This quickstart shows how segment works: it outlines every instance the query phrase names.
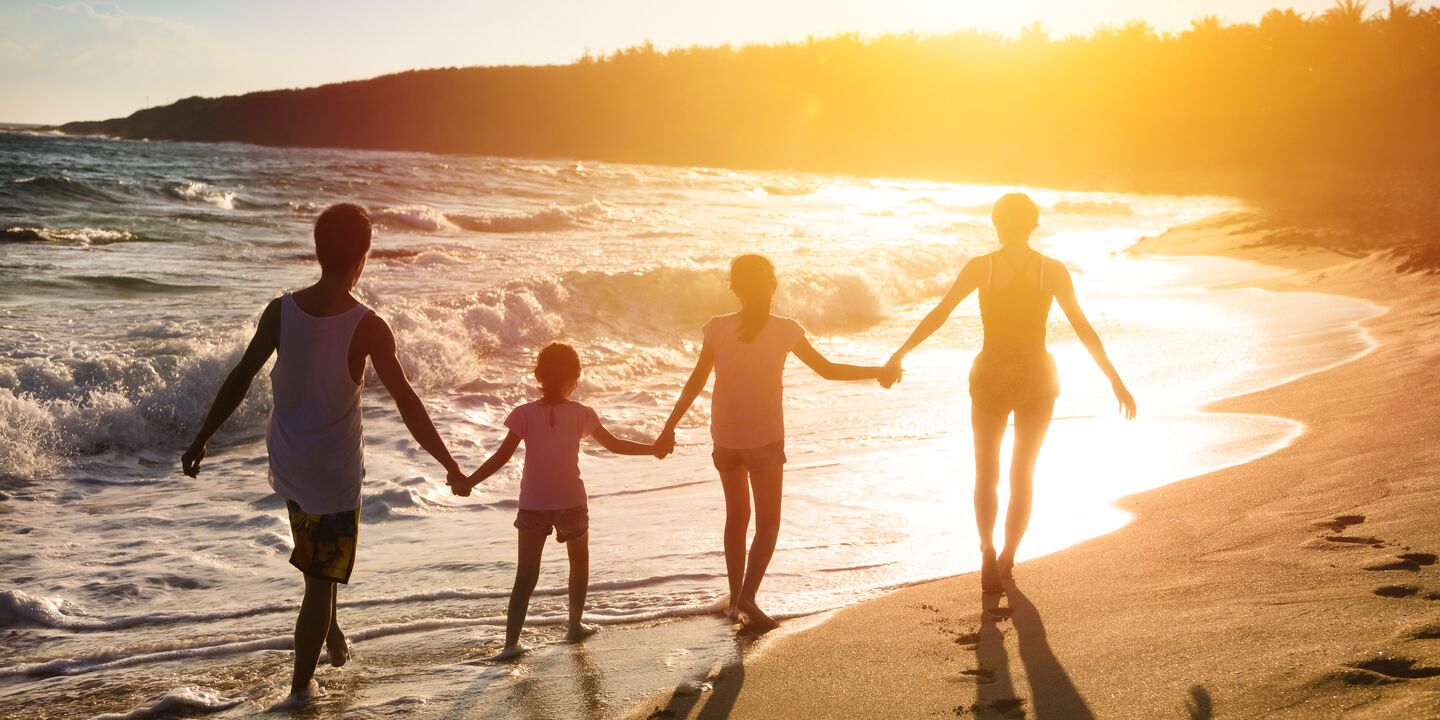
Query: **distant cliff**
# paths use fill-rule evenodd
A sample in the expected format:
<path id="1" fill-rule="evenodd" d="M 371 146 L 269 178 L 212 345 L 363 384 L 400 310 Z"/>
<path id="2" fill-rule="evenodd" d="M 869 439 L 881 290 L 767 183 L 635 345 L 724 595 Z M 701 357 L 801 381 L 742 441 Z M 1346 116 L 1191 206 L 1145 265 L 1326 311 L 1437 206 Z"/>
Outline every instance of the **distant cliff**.
<path id="1" fill-rule="evenodd" d="M 1099 30 L 1090 36 L 1052 39 L 1035 27 L 1010 40 L 977 31 L 940 36 L 837 37 L 789 44 L 656 51 L 647 46 L 561 66 L 452 68 L 406 72 L 362 81 L 212 99 L 191 98 L 115 120 L 66 124 L 62 130 L 122 137 L 531 156 L 924 177 L 1120 190 L 1223 193 L 1272 198 L 1419 195 L 1405 206 L 1423 212 L 1440 169 L 1440 10 L 1417 11 L 1396 3 L 1386 17 L 1367 15 L 1359 3 L 1344 3 L 1318 17 L 1273 10 L 1257 24 L 1226 25 L 1213 18 L 1197 20 L 1185 33 L 1158 34 L 1143 24 Z"/>

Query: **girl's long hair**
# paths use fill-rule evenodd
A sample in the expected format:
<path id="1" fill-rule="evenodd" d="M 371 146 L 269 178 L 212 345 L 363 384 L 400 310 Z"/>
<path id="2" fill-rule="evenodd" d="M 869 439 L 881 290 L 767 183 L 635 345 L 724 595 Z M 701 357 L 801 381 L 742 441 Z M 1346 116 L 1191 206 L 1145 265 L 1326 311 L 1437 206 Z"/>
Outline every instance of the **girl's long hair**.
<path id="1" fill-rule="evenodd" d="M 729 282 L 730 288 L 741 302 L 740 327 L 736 337 L 746 343 L 753 341 L 763 328 L 769 316 L 772 298 L 777 286 L 775 267 L 769 259 L 759 254 L 742 254 L 731 261 Z"/>

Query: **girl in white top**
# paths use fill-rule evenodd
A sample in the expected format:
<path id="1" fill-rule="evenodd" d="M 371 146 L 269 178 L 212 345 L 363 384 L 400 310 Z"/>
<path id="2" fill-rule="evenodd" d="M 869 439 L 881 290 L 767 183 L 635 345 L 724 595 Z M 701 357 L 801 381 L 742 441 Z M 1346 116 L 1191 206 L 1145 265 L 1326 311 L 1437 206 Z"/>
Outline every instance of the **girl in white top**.
<path id="1" fill-rule="evenodd" d="M 652 455 L 663 459 L 670 449 L 659 450 L 655 445 L 618 439 L 607 431 L 592 408 L 570 399 L 578 385 L 581 369 L 578 353 L 569 345 L 553 342 L 540 352 L 534 373 L 541 386 L 541 398 L 515 407 L 504 422 L 509 431 L 498 450 L 467 480 L 451 483 L 454 494 L 467 497 L 475 485 L 487 479 L 507 463 L 522 441 L 526 446 L 517 517 L 518 549 L 517 572 L 508 608 L 505 648 L 494 659 L 503 660 L 517 657 L 528 650 L 518 641 L 537 579 L 546 538 L 554 531 L 558 542 L 565 544 L 569 561 L 569 613 L 566 641 L 575 643 L 593 634 L 596 629 L 581 622 L 588 584 L 588 518 L 587 495 L 579 470 L 580 441 L 590 436 L 608 450 L 621 455 Z"/>
<path id="2" fill-rule="evenodd" d="M 729 615 L 742 617 L 747 630 L 763 634 L 777 624 L 756 605 L 755 597 L 774 550 L 780 524 L 784 455 L 783 370 L 791 352 L 822 377 L 831 380 L 877 379 L 887 388 L 898 378 L 881 367 L 832 364 L 809 343 L 801 326 L 794 320 L 769 313 L 777 282 L 774 265 L 762 255 L 749 254 L 736 257 L 730 265 L 730 287 L 742 306 L 737 313 L 716 317 L 703 326 L 704 342 L 696 365 L 655 445 L 663 449 L 674 448 L 674 429 L 708 382 L 712 369 L 716 377 L 712 400 L 711 436 L 714 442 L 713 461 L 721 479 L 726 501 L 724 547 L 729 585 Z M 752 489 L 756 508 L 756 528 L 748 559 L 745 552 Z"/>

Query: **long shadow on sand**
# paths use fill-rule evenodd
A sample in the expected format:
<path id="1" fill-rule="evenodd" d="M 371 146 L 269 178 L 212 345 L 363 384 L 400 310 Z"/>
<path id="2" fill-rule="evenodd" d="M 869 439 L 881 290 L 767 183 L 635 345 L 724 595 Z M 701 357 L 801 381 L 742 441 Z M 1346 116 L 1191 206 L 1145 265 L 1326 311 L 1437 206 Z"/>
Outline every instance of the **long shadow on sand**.
<path id="1" fill-rule="evenodd" d="M 1032 713 L 1037 720 L 1091 720 L 1095 717 L 1048 643 L 1045 628 L 1038 609 L 1016 586 L 1010 585 L 1006 590 L 1012 622 L 1016 631 L 1018 652 L 1030 687 L 1033 706 Z"/>
<path id="2" fill-rule="evenodd" d="M 695 716 L 695 720 L 725 720 L 733 710 L 744 683 L 744 652 L 750 641 L 742 636 L 737 636 L 735 658 L 714 674 L 710 681 L 712 685 L 710 692 L 706 693 L 696 686 L 688 683 L 675 689 L 663 707 L 655 709 L 646 717 L 652 720 L 677 720 L 690 717 L 696 705 L 704 698 L 704 704 Z"/>

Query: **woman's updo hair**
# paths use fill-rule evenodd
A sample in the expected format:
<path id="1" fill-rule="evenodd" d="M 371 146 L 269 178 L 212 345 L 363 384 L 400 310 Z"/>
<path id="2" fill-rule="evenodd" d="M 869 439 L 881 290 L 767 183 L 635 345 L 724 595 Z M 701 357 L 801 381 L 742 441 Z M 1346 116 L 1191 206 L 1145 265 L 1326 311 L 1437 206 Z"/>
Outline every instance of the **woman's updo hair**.
<path id="1" fill-rule="evenodd" d="M 539 354 L 535 369 L 535 375 L 546 395 L 556 395 L 563 391 L 567 384 L 578 379 L 581 368 L 579 355 L 571 345 L 560 343 L 552 343 L 543 348 Z"/>
<path id="2" fill-rule="evenodd" d="M 743 342 L 751 342 L 763 328 L 769 316 L 773 296 L 778 284 L 774 265 L 767 257 L 757 254 L 742 254 L 731 261 L 729 280 L 730 287 L 741 303 L 740 317 L 741 321 L 737 336 Z"/>

